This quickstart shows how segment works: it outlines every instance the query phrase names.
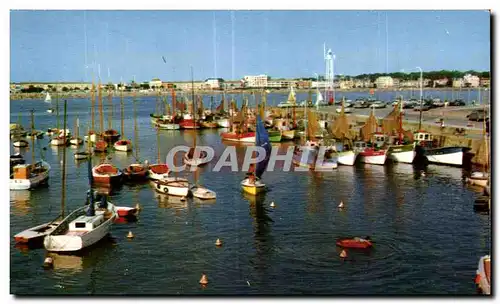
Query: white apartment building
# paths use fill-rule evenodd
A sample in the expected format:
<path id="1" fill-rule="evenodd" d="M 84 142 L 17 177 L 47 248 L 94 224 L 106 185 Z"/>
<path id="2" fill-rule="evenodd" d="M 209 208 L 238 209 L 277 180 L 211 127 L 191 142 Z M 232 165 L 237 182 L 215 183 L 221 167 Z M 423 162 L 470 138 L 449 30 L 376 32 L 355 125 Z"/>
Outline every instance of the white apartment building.
<path id="1" fill-rule="evenodd" d="M 311 84 L 311 88 L 315 88 L 324 89 L 328 87 L 329 85 L 330 84 L 326 81 L 312 81 Z"/>
<path id="2" fill-rule="evenodd" d="M 477 76 L 469 74 L 468 74 L 463 77 L 463 81 L 464 85 L 468 85 L 467 84 L 471 87 L 479 87 L 480 82 L 480 78 Z"/>
<path id="3" fill-rule="evenodd" d="M 375 82 L 377 88 L 389 88 L 394 86 L 393 80 L 392 77 L 388 76 L 381 76 L 376 79 Z"/>
<path id="4" fill-rule="evenodd" d="M 205 84 L 212 89 L 222 89 L 224 85 L 224 80 L 221 78 L 209 78 L 205 80 Z"/>
<path id="5" fill-rule="evenodd" d="M 149 80 L 149 84 L 150 88 L 157 87 L 155 88 L 160 88 L 162 86 L 162 82 L 159 78 L 155 78 L 150 81 Z"/>
<path id="6" fill-rule="evenodd" d="M 245 85 L 248 87 L 259 88 L 269 87 L 268 86 L 268 82 L 269 76 L 265 75 L 258 75 L 254 76 L 244 76 Z"/>

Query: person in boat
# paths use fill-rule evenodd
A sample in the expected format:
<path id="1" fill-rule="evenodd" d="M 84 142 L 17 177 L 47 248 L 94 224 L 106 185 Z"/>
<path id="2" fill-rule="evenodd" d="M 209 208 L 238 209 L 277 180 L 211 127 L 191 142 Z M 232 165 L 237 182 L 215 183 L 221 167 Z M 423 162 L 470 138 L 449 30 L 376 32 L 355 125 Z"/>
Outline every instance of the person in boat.
<path id="1" fill-rule="evenodd" d="M 355 241 L 362 242 L 369 242 L 371 241 L 370 236 L 366 236 L 365 238 L 355 237 L 354 238 Z"/>

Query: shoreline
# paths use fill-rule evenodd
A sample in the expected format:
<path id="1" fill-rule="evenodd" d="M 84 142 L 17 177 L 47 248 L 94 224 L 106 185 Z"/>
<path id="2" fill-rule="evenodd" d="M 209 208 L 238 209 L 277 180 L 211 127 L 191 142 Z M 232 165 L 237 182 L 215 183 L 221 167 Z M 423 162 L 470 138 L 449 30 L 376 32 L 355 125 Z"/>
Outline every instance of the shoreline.
<path id="1" fill-rule="evenodd" d="M 342 93 L 365 92 L 369 93 L 372 89 L 376 92 L 396 92 L 419 91 L 421 88 L 380 89 L 364 88 L 358 88 L 354 89 L 335 89 L 336 94 L 340 92 Z M 45 93 L 10 93 L 10 100 L 35 99 L 44 99 Z M 90 93 L 79 92 L 75 93 L 59 93 L 59 99 L 90 98 Z M 225 95 L 238 94 L 250 94 L 253 92 L 258 93 L 263 91 L 261 89 L 257 90 L 247 89 L 245 90 L 237 90 L 225 91 Z M 467 91 L 467 89 L 460 90 L 451 87 L 431 88 L 423 88 L 423 91 Z M 195 90 L 195 94 L 212 95 L 219 95 L 223 93 L 223 91 L 200 90 Z M 137 97 L 152 96 L 156 96 L 157 92 L 152 91 L 147 93 L 141 92 L 135 92 Z M 275 93 L 289 94 L 289 89 L 283 89 L 270 89 L 268 94 Z M 309 93 L 310 90 L 314 92 L 316 89 L 294 89 L 296 93 Z M 124 92 L 123 97 L 130 97 L 134 95 L 134 92 Z M 161 96 L 165 96 L 165 92 L 169 95 L 171 95 L 171 91 L 163 91 Z M 188 91 L 176 90 L 176 94 Z M 120 95 L 116 92 L 113 93 L 114 97 L 118 97 Z M 104 92 L 102 96 L 108 96 Z M 473 90 L 477 90 L 477 88 L 470 88 Z"/>

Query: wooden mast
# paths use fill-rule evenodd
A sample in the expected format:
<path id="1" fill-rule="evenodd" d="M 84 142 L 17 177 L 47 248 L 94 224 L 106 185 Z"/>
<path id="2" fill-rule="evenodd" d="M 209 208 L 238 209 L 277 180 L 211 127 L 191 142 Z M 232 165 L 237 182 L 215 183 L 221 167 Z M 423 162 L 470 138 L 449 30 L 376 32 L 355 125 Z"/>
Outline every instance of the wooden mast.
<path id="1" fill-rule="evenodd" d="M 104 129 L 103 123 L 104 125 L 103 116 L 103 112 L 102 95 L 101 86 L 101 82 L 99 79 L 98 86 L 98 98 L 100 117 L 100 136 L 102 139 L 103 133 L 103 127 Z"/>
<path id="2" fill-rule="evenodd" d="M 95 131 L 95 86 L 94 81 L 92 81 L 91 98 L 91 130 L 88 132 L 90 136 L 90 131 L 96 132 Z M 90 141 L 90 138 L 89 139 Z"/>
<path id="3" fill-rule="evenodd" d="M 141 162 L 139 160 L 139 154 L 138 135 L 137 120 L 136 105 L 136 101 L 135 94 L 134 92 L 133 98 L 134 124 L 134 137 L 135 153 L 135 157 L 137 162 Z M 122 119 L 122 123 L 123 125 L 123 121 Z"/>
<path id="4" fill-rule="evenodd" d="M 63 153 L 62 176 L 62 181 L 61 202 L 61 217 L 64 218 L 65 200 L 65 191 L 66 171 L 66 148 L 63 149 Z M 67 134 L 65 134 L 67 119 L 67 100 L 64 100 L 64 115 L 63 124 L 64 136 Z"/>
<path id="5" fill-rule="evenodd" d="M 57 88 L 57 83 L 56 86 L 56 128 L 59 132 L 59 125 L 60 127 L 59 122 L 59 96 Z"/>
<path id="6" fill-rule="evenodd" d="M 120 103 L 121 121 L 121 135 L 125 140 L 124 129 L 124 111 L 123 94 L 123 89 L 120 93 Z M 134 105 L 135 108 L 135 103 Z M 135 100 L 133 101 L 135 102 Z"/>
<path id="7" fill-rule="evenodd" d="M 109 110 L 108 121 L 108 130 L 112 130 L 112 118 L 113 110 L 112 97 L 112 93 L 111 89 L 108 88 L 108 101 L 110 112 Z"/>
<path id="8" fill-rule="evenodd" d="M 192 87 L 192 92 L 193 110 L 194 129 L 196 131 L 196 124 L 197 124 L 196 119 L 196 105 L 197 101 L 195 100 L 194 91 L 194 79 L 193 72 L 193 68 L 191 65 L 191 69 Z M 193 139 L 193 149 L 196 147 L 196 133 L 195 131 Z M 194 156 L 194 150 L 193 150 L 193 158 Z"/>
<path id="9" fill-rule="evenodd" d="M 34 167 L 35 163 L 35 152 L 34 135 L 34 111 L 32 108 L 31 113 L 31 151 L 32 161 L 31 166 Z"/>

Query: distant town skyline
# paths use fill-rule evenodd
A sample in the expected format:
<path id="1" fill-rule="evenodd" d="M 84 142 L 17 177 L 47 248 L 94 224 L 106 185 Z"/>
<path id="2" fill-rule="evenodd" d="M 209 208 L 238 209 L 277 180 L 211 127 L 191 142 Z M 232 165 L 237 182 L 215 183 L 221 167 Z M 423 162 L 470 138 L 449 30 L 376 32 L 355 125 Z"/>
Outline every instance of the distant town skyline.
<path id="1" fill-rule="evenodd" d="M 157 78 L 167 81 L 190 80 L 190 65 L 194 68 L 194 79 L 220 78 L 234 80 L 241 79 L 245 75 L 265 74 L 277 78 L 315 77 L 315 73 L 324 76 L 323 43 L 335 54 L 335 75 L 343 74 L 352 76 L 372 73 L 415 72 L 417 66 L 427 71 L 435 70 L 490 71 L 490 12 L 477 11 L 11 11 L 11 69 L 10 82 L 35 81 L 90 81 L 100 75 L 102 82 L 128 82 L 134 78 L 139 82 Z"/>

